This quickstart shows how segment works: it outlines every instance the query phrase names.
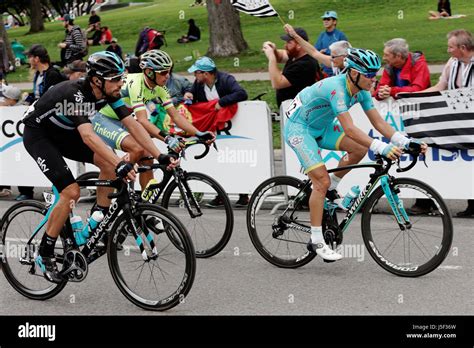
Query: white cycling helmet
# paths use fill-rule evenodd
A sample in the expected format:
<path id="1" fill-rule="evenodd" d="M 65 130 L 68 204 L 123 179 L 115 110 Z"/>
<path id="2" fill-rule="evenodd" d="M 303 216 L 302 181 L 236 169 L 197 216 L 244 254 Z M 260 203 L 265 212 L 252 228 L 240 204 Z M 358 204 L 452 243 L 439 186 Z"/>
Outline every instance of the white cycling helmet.
<path id="1" fill-rule="evenodd" d="M 141 55 L 140 60 L 139 67 L 143 70 L 147 68 L 151 69 L 154 71 L 170 70 L 173 64 L 171 57 L 164 51 L 156 49 L 145 52 L 145 53 Z"/>

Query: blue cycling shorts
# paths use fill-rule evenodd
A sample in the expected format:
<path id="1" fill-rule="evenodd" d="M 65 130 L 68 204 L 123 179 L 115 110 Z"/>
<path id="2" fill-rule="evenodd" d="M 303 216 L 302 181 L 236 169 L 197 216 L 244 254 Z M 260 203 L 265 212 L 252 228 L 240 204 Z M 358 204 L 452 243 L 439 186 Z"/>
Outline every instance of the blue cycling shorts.
<path id="1" fill-rule="evenodd" d="M 342 127 L 337 119 L 336 119 L 324 129 L 320 130 L 315 129 L 301 123 L 293 122 L 289 119 L 285 125 L 284 135 L 286 142 L 295 152 L 306 174 L 312 170 L 325 164 L 321 156 L 321 149 L 335 150 L 339 150 L 339 146 L 345 134 Z"/>

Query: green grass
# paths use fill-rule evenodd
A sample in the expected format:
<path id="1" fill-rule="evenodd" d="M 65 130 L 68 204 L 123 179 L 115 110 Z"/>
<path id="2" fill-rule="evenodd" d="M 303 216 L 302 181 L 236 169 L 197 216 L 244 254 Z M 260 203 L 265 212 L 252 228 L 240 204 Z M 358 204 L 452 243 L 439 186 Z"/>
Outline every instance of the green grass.
<path id="1" fill-rule="evenodd" d="M 458 28 L 474 29 L 474 8 L 471 1 L 455 1 L 452 6 L 454 13 L 463 13 L 469 17 L 460 19 L 431 21 L 427 20 L 427 11 L 435 8 L 436 0 L 400 0 L 396 1 L 384 0 L 334 0 L 329 3 L 309 0 L 272 0 L 272 4 L 284 19 L 295 26 L 305 27 L 313 43 L 322 30 L 321 13 L 329 8 L 337 11 L 340 18 L 338 27 L 345 32 L 353 46 L 373 49 L 382 54 L 383 42 L 394 37 L 402 37 L 408 40 L 411 50 L 423 50 L 429 63 L 444 63 L 449 57 L 446 51 L 446 32 Z M 176 71 L 184 71 L 190 66 L 190 62 L 185 62 L 183 58 L 190 55 L 196 49 L 202 56 L 207 52 L 209 36 L 207 21 L 207 12 L 205 7 L 188 7 L 192 0 L 157 0 L 150 4 L 119 9 L 100 13 L 103 24 L 109 26 L 125 52 L 133 52 L 139 31 L 146 25 L 166 31 L 168 47 L 162 47 L 171 54 L 176 62 Z M 235 71 L 266 71 L 267 61 L 261 50 L 262 43 L 267 40 L 274 41 L 281 48 L 283 43 L 279 37 L 283 32 L 281 22 L 276 18 L 257 18 L 241 13 L 241 23 L 244 36 L 250 47 L 248 51 L 237 57 L 215 60 L 220 70 Z M 46 23 L 46 32 L 26 36 L 27 28 L 18 28 L 7 31 L 10 39 L 16 38 L 27 47 L 35 43 L 41 43 L 47 47 L 53 61 L 59 60 L 59 50 L 56 45 L 64 38 L 64 32 L 61 22 Z M 202 30 L 202 41 L 183 45 L 176 42 L 177 38 L 186 33 L 188 18 L 194 18 Z M 77 19 L 76 23 L 83 27 L 87 25 L 88 15 Z M 100 47 L 90 47 L 90 53 L 100 50 Z M 403 11 L 403 19 L 398 19 L 399 11 Z M 291 10 L 294 15 L 294 19 L 288 19 Z M 13 73 L 10 78 L 16 79 Z"/>

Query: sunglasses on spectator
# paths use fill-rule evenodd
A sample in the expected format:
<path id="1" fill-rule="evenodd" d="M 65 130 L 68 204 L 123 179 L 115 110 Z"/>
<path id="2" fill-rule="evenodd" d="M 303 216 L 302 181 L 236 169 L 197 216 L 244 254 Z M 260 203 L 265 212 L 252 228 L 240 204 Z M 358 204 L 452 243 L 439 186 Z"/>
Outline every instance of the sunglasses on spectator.
<path id="1" fill-rule="evenodd" d="M 334 20 L 334 18 L 323 18 L 323 22 L 324 21 Z"/>
<path id="2" fill-rule="evenodd" d="M 366 78 L 371 79 L 375 77 L 376 77 L 377 73 L 378 72 L 370 72 L 368 73 L 362 74 L 361 72 L 361 74 L 366 77 Z"/>
<path id="3" fill-rule="evenodd" d="M 121 74 L 119 75 L 108 77 L 103 77 L 103 79 L 109 81 L 114 82 L 118 82 L 122 80 L 124 76 L 125 75 Z"/>
<path id="4" fill-rule="evenodd" d="M 203 71 L 198 70 L 194 72 L 197 74 L 202 74 L 205 72 Z"/>

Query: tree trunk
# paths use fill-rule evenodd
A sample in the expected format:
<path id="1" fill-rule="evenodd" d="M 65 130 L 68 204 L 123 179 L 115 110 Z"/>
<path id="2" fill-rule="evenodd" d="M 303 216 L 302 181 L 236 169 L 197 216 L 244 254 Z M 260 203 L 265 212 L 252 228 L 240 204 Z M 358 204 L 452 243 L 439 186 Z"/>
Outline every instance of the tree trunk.
<path id="1" fill-rule="evenodd" d="M 44 23 L 42 9 L 40 0 L 30 0 L 31 17 L 30 22 L 30 29 L 29 33 L 37 33 L 41 31 L 44 31 Z"/>
<path id="2" fill-rule="evenodd" d="M 15 57 L 12 50 L 7 34 L 7 33 L 3 25 L 0 25 L 0 39 L 2 39 L 7 49 L 8 60 L 13 64 L 15 63 Z"/>
<path id="3" fill-rule="evenodd" d="M 239 53 L 247 49 L 248 45 L 243 37 L 241 27 L 239 14 L 232 6 L 229 0 L 208 0 L 207 5 L 209 29 L 210 36 L 209 43 L 210 46 L 208 50 L 207 55 L 214 57 L 228 57 Z"/>

